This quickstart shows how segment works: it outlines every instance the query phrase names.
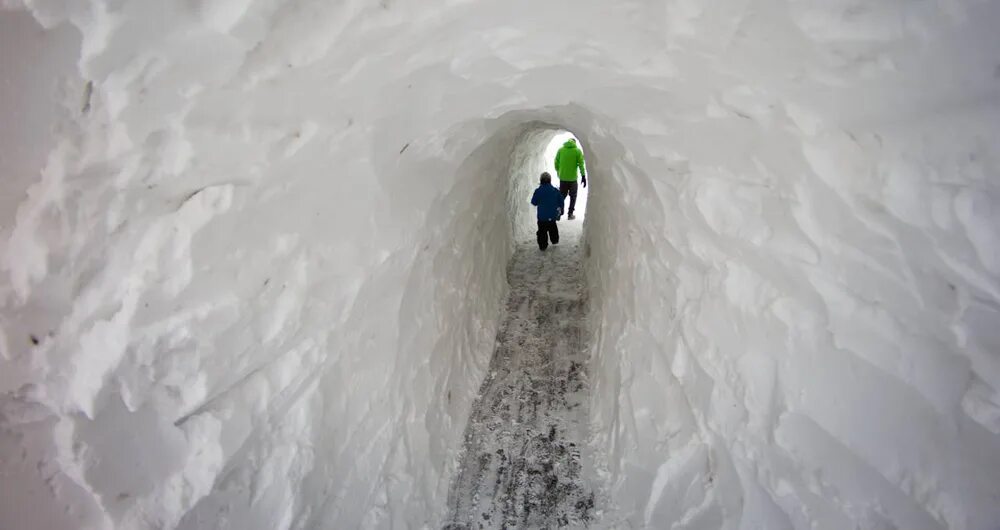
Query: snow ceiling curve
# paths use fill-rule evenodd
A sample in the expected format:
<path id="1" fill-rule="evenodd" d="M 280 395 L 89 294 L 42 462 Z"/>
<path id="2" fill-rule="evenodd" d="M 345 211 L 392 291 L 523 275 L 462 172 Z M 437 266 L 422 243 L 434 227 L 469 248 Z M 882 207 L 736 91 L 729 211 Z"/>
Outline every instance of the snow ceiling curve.
<path id="1" fill-rule="evenodd" d="M 0 363 L 1 528 L 432 528 L 440 525 L 466 418 L 491 356 L 514 240 L 528 231 L 527 193 L 544 162 L 531 154 L 559 129 L 570 129 L 587 148 L 592 190 L 586 225 L 592 340 L 592 480 L 602 488 L 604 527 L 713 529 L 788 528 L 989 529 L 1000 519 L 1000 147 L 999 3 L 986 1 L 886 2 L 799 0 L 562 2 L 493 1 L 465 2 L 264 0 L 114 1 L 4 0 L 0 14 L 2 141 Z"/>

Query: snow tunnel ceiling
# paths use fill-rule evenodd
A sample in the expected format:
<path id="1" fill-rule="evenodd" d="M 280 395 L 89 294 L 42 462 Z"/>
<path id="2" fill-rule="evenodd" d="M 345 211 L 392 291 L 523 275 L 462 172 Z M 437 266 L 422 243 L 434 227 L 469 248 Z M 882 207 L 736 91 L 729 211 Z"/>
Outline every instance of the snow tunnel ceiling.
<path id="1" fill-rule="evenodd" d="M 470 406 L 486 373 L 506 293 L 505 268 L 519 233 L 521 171 L 537 171 L 537 159 L 519 155 L 525 136 L 551 126 L 571 131 L 586 145 L 593 196 L 587 211 L 592 453 L 607 527 L 988 529 L 1000 519 L 1000 334 L 1000 147 L 999 3 L 986 0 L 864 2 L 859 0 L 601 1 L 191 0 L 0 1 L 0 179 L 0 475 L 0 528 L 418 528 L 439 526 Z"/>

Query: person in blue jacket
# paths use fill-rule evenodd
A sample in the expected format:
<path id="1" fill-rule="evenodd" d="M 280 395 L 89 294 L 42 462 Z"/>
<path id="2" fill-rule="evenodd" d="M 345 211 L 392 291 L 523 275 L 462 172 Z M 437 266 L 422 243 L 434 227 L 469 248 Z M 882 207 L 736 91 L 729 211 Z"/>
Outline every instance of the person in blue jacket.
<path id="1" fill-rule="evenodd" d="M 539 187 L 535 190 L 531 199 L 531 204 L 536 206 L 538 227 L 537 240 L 540 250 L 545 251 L 551 239 L 551 244 L 558 244 L 559 238 L 557 223 L 563 212 L 564 206 L 564 197 L 560 191 L 551 184 L 551 175 L 544 171 L 541 175 Z"/>

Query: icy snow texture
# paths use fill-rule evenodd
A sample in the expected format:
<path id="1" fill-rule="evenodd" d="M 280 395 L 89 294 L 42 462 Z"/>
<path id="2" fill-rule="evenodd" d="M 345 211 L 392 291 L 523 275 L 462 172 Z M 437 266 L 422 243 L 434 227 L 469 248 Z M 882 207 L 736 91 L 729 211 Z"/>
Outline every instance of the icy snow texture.
<path id="1" fill-rule="evenodd" d="M 1000 519 L 1000 146 L 1000 3 L 988 1 L 821 0 L 465 2 L 269 0 L 1 0 L 0 47 L 2 306 L 0 313 L 0 528 L 414 528 L 440 525 L 464 425 L 493 348 L 514 236 L 531 228 L 525 200 L 553 126 L 573 130 L 587 150 L 593 192 L 587 220 L 592 321 L 592 445 L 603 461 L 594 475 L 613 502 L 606 525 L 656 528 L 989 529 Z"/>

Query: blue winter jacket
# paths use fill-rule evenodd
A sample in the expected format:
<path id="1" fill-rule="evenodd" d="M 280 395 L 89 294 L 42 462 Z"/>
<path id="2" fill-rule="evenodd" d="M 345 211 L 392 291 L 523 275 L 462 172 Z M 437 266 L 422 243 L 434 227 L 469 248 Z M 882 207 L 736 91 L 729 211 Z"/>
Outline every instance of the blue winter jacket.
<path id="1" fill-rule="evenodd" d="M 537 206 L 537 219 L 542 221 L 555 220 L 560 216 L 564 206 L 564 198 L 560 191 L 550 184 L 543 184 L 536 189 L 531 199 L 531 204 Z"/>

